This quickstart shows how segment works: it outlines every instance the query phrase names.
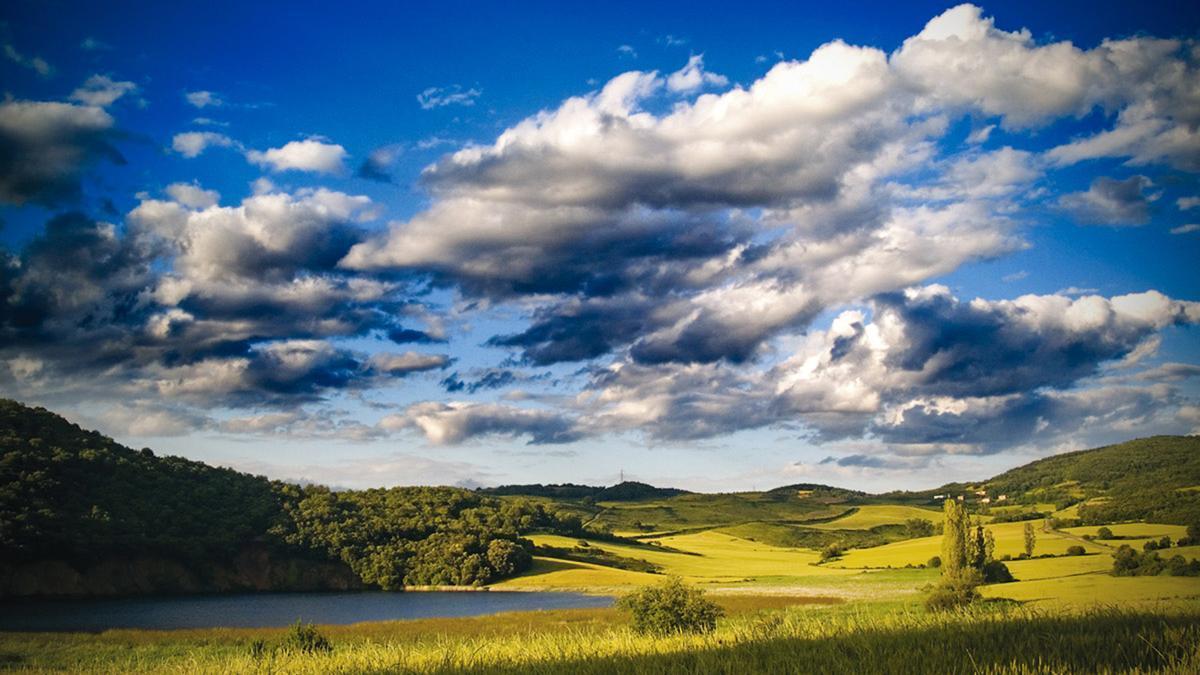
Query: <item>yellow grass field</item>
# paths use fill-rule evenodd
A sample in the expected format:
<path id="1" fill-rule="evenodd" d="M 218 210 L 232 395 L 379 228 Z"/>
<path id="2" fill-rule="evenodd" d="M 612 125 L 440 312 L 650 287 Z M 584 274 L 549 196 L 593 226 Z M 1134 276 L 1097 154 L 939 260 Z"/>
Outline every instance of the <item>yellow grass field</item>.
<path id="1" fill-rule="evenodd" d="M 836 529 L 869 529 L 878 525 L 893 524 L 903 524 L 907 519 L 916 518 L 924 519 L 937 524 L 943 522 L 944 518 L 942 511 L 901 505 L 866 505 L 858 508 L 856 512 L 844 517 L 825 523 L 815 524 L 810 527 L 829 530 Z"/>
<path id="2" fill-rule="evenodd" d="M 942 537 L 935 536 L 926 538 L 907 540 L 872 548 L 851 550 L 840 560 L 829 565 L 838 567 L 860 568 L 900 567 L 923 564 L 936 555 L 940 555 Z M 1086 542 L 1054 533 L 1041 531 L 1040 522 L 1034 521 L 1037 539 L 1033 555 L 1062 555 L 1071 545 L 1080 545 L 1090 552 L 1105 552 L 1110 549 L 1098 544 Z M 995 556 L 1009 555 L 1015 557 L 1024 551 L 1024 522 L 988 524 L 985 528 L 993 532 L 996 542 Z"/>
<path id="3" fill-rule="evenodd" d="M 624 590 L 661 581 L 661 576 L 640 572 L 618 569 L 611 567 L 582 562 L 539 557 L 535 557 L 531 569 L 520 576 L 505 580 L 492 586 L 498 590 L 530 590 L 535 589 L 578 590 L 594 592 L 602 592 L 606 590 Z"/>
<path id="4" fill-rule="evenodd" d="M 1041 605 L 1114 605 L 1127 606 L 1133 603 L 1153 605 L 1164 602 L 1179 603 L 1194 607 L 1200 602 L 1200 578 L 1160 576 L 1144 577 L 1114 577 L 1101 572 L 1060 578 L 1035 580 L 983 586 L 979 589 L 985 597 L 1004 598 Z"/>
<path id="5" fill-rule="evenodd" d="M 814 565 L 820 559 L 817 552 L 805 549 L 782 548 L 754 542 L 713 531 L 659 538 L 664 547 L 680 551 L 658 550 L 654 547 L 640 547 L 604 541 L 590 541 L 592 547 L 626 557 L 644 560 L 661 567 L 664 573 L 677 575 L 694 582 L 736 582 L 758 577 L 801 576 L 832 576 L 845 575 L 852 572 Z M 578 540 L 554 535 L 535 535 L 530 538 L 537 544 L 569 548 L 574 547 Z M 638 583 L 634 577 L 628 577 L 630 583 Z"/>

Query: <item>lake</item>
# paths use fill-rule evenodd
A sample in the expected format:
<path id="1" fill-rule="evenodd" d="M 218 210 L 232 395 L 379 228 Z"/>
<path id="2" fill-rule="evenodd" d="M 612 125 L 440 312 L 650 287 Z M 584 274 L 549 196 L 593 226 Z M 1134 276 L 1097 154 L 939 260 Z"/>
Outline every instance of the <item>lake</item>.
<path id="1" fill-rule="evenodd" d="M 226 627 L 266 627 L 285 626 L 298 620 L 321 624 L 341 624 L 402 619 L 475 616 L 511 611 L 606 607 L 612 604 L 613 598 L 561 592 L 433 592 L 357 592 L 246 594 L 79 600 L 40 600 L 5 602 L 0 605 L 0 631 L 100 631 L 113 628 L 168 629 Z"/>

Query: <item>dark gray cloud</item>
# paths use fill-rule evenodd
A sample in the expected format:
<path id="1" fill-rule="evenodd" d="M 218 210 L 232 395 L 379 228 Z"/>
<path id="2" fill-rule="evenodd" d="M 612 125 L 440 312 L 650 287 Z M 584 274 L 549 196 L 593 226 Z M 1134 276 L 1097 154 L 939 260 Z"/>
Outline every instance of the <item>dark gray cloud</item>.
<path id="1" fill-rule="evenodd" d="M 902 416 L 877 421 L 870 426 L 870 433 L 897 452 L 909 454 L 929 454 L 954 453 L 987 454 L 1000 452 L 1022 444 L 1036 444 L 1045 448 L 1068 438 L 1085 445 L 1098 445 L 1125 440 L 1133 436 L 1156 434 L 1189 434 L 1194 426 L 1178 412 L 1189 403 L 1169 387 L 1105 387 L 1063 392 L 1035 392 L 958 401 L 949 405 L 920 400 L 905 407 Z"/>
<path id="2" fill-rule="evenodd" d="M 0 104 L 0 202 L 17 205 L 32 203 L 53 207 L 78 201 L 81 194 L 81 174 L 91 164 L 101 159 L 122 165 L 126 162 L 113 143 L 118 137 L 114 119 L 100 107 L 54 102 L 6 101 Z"/>
<path id="3" fill-rule="evenodd" d="M 560 412 L 550 410 L 521 408 L 507 405 L 493 404 L 424 402 L 410 406 L 401 413 L 385 417 L 379 425 L 386 430 L 417 429 L 431 442 L 440 445 L 460 443 L 474 438 L 488 436 L 528 436 L 530 445 L 571 443 L 583 436 L 576 420 Z"/>
<path id="4" fill-rule="evenodd" d="M 1067 194 L 1059 198 L 1058 203 L 1077 223 L 1085 225 L 1137 226 L 1149 223 L 1151 202 L 1156 198 L 1147 192 L 1153 185 L 1147 176 L 1136 175 L 1122 180 L 1106 177 L 1099 177 L 1093 180 L 1087 191 Z"/>
<path id="5" fill-rule="evenodd" d="M 1094 296 L 1073 301 L 1057 296 L 1013 302 L 963 302 L 945 292 L 915 294 L 891 293 L 875 298 L 876 322 L 892 322 L 903 332 L 904 342 L 888 352 L 884 365 L 913 376 L 911 392 L 953 396 L 988 396 L 1028 391 L 1042 387 L 1065 387 L 1095 372 L 1102 363 L 1123 357 L 1164 326 L 1194 321 L 1195 309 L 1159 296 L 1127 296 L 1125 301 L 1114 302 Z"/>
<path id="6" fill-rule="evenodd" d="M 450 393 L 464 392 L 472 394 L 482 391 L 500 389 L 521 383 L 532 382 L 549 379 L 549 373 L 531 374 L 504 368 L 487 368 L 474 371 L 468 376 L 472 379 L 464 380 L 458 372 L 454 372 L 442 380 L 441 384 L 446 391 Z"/>
<path id="7" fill-rule="evenodd" d="M 37 377 L 15 378 L 12 393 L 79 390 L 124 391 L 130 396 L 179 396 L 201 407 L 233 404 L 278 406 L 317 400 L 334 391 L 360 389 L 413 373 L 443 368 L 451 362 L 445 355 L 381 354 L 371 357 L 332 346 L 329 340 L 374 335 L 433 341 L 427 333 L 403 327 L 399 321 L 419 310 L 402 285 L 336 269 L 336 262 L 362 235 L 354 220 L 370 201 L 317 189 L 292 195 L 272 193 L 248 198 L 239 209 L 216 206 L 211 192 L 203 207 L 165 201 L 145 200 L 122 226 L 98 222 L 78 212 L 56 216 L 18 254 L 6 254 L 0 269 L 0 358 L 23 364 L 19 369 Z"/>
<path id="8" fill-rule="evenodd" d="M 388 330 L 386 334 L 388 339 L 397 344 L 425 344 L 442 343 L 446 342 L 445 338 L 437 338 L 425 331 L 397 326 Z"/>
<path id="9" fill-rule="evenodd" d="M 394 183 L 394 179 L 391 173 L 391 168 L 401 151 L 400 146 L 393 145 L 379 148 L 371 152 L 368 156 L 359 166 L 355 173 L 357 177 L 378 182 L 390 184 Z"/>

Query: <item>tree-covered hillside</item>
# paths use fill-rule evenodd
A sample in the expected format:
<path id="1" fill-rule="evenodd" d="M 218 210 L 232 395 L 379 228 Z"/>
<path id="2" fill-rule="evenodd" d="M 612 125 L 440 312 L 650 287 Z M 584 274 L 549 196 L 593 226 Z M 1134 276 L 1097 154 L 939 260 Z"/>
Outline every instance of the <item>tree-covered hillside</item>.
<path id="1" fill-rule="evenodd" d="M 237 560 L 266 560 L 244 554 L 248 546 L 292 559 L 343 562 L 366 584 L 391 589 L 417 584 L 464 585 L 485 583 L 516 574 L 529 564 L 532 545 L 519 534 L 536 529 L 574 534 L 580 530 L 579 518 L 523 500 L 503 500 L 456 488 L 399 488 L 336 492 L 320 486 L 300 487 L 176 457 L 160 457 L 149 449 L 133 450 L 95 432 L 87 431 L 48 411 L 0 399 L 0 559 L 6 578 L 38 576 L 40 563 L 51 561 L 68 565 L 86 582 L 73 583 L 73 592 L 87 592 L 88 570 L 116 557 L 127 569 L 141 568 L 130 560 L 167 560 L 187 573 L 188 581 L 176 589 L 152 583 L 154 591 L 224 588 L 205 584 L 230 575 L 220 571 Z"/>
<path id="2" fill-rule="evenodd" d="M 1137 520 L 1181 524 L 1200 522 L 1200 436 L 1155 436 L 1098 448 L 1056 455 L 1010 470 L 984 482 L 983 486 L 992 494 L 1006 494 L 1025 502 L 1082 503 L 1078 516 L 1085 523 L 1101 523 Z"/>
<path id="3" fill-rule="evenodd" d="M 94 431 L 87 431 L 44 409 L 27 407 L 12 401 L 0 400 L 0 549 L 6 558 L 91 558 L 112 553 L 136 552 L 189 558 L 228 555 L 247 542 L 266 538 L 270 529 L 280 523 L 284 515 L 272 484 L 266 479 L 175 457 L 159 457 L 147 448 L 136 452 Z"/>

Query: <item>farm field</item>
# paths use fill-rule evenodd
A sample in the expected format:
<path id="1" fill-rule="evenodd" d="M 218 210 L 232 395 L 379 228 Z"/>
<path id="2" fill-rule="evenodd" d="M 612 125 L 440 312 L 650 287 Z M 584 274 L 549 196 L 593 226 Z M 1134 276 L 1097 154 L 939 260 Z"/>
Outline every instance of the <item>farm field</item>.
<path id="1" fill-rule="evenodd" d="M 826 522 L 811 525 L 818 529 L 868 529 L 882 525 L 895 524 L 903 524 L 905 520 L 912 518 L 925 519 L 937 524 L 943 522 L 944 516 L 940 510 L 922 508 L 900 505 L 866 505 L 858 507 L 852 514 Z"/>

